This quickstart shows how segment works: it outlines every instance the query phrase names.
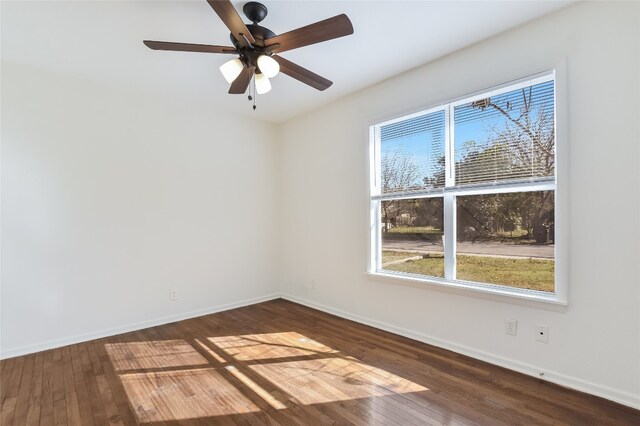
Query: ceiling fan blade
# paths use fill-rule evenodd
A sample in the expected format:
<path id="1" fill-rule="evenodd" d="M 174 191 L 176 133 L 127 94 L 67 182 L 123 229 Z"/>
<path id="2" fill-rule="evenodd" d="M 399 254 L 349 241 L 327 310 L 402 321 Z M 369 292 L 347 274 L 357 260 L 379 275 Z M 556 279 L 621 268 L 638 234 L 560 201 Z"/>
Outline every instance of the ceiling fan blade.
<path id="1" fill-rule="evenodd" d="M 246 67 L 242 70 L 240 74 L 232 83 L 228 93 L 231 94 L 244 94 L 248 86 L 255 71 L 255 66 Z"/>
<path id="2" fill-rule="evenodd" d="M 245 47 L 250 47 L 251 44 L 255 43 L 255 40 L 238 13 L 232 4 L 229 0 L 206 0 L 228 28 L 241 45 Z"/>
<path id="3" fill-rule="evenodd" d="M 280 35 L 275 36 L 265 40 L 265 45 L 270 46 L 276 44 L 281 45 L 272 51 L 278 53 L 321 42 L 352 34 L 354 30 L 351 22 L 345 14 L 341 14 L 334 17 L 305 26 Z"/>
<path id="4" fill-rule="evenodd" d="M 212 53 L 218 53 L 231 54 L 238 53 L 234 47 L 226 46 L 209 45 L 185 43 L 171 42 L 144 40 L 143 43 L 148 47 L 154 50 L 177 51 Z"/>
<path id="5" fill-rule="evenodd" d="M 294 63 L 279 56 L 272 56 L 279 63 L 281 72 L 321 91 L 325 90 L 333 84 L 330 80 L 324 78 Z"/>

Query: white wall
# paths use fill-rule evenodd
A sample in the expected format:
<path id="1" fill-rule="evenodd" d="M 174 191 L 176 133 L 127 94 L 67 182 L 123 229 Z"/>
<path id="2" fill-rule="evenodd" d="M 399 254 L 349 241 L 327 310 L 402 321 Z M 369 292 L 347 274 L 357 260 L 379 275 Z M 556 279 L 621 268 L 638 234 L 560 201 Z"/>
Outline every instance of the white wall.
<path id="1" fill-rule="evenodd" d="M 281 130 L 280 145 L 284 293 L 290 298 L 535 375 L 543 371 L 546 378 L 640 408 L 640 240 L 638 230 L 640 215 L 640 108 L 639 103 L 640 3 L 587 3 L 576 5 L 371 87 L 322 109 L 286 123 Z M 368 126 L 376 120 L 383 120 L 554 67 L 562 57 L 566 57 L 568 140 L 558 141 L 569 146 L 568 179 L 560 184 L 569 200 L 570 212 L 559 225 L 569 229 L 569 306 L 565 309 L 552 309 L 533 303 L 518 303 L 503 297 L 484 297 L 426 286 L 418 287 L 377 281 L 366 276 L 368 225 Z M 503 318 L 516 318 L 519 322 L 518 337 L 504 335 Z M 550 326 L 549 344 L 534 341 L 536 323 Z M 317 290 L 310 289 L 310 280 L 316 280 Z"/>
<path id="2" fill-rule="evenodd" d="M 579 4 L 382 83 L 276 128 L 161 99 L 150 98 L 20 65 L 2 62 L 1 352 L 4 357 L 192 315 L 267 297 L 280 288 L 287 297 L 532 374 L 543 373 L 552 380 L 640 408 L 640 214 L 639 43 L 640 4 L 587 3 Z M 554 66 L 560 57 L 567 57 L 568 117 L 569 177 L 565 182 L 571 211 L 563 223 L 570 231 L 569 306 L 561 310 L 494 297 L 376 281 L 365 276 L 368 231 L 367 164 L 368 127 L 372 122 L 435 104 Z M 532 329 L 537 323 L 550 326 L 550 344 L 535 343 Z M 519 319 L 518 337 L 503 334 L 503 318 Z M 179 301 L 167 300 L 171 286 L 179 290 Z M 312 278 L 318 289 L 309 289 Z"/>
<path id="3" fill-rule="evenodd" d="M 16 64 L 2 63 L 2 224 L 1 350 L 4 357 L 184 317 L 270 295 L 277 291 L 274 248 L 276 212 L 274 126 L 226 116 L 200 108 L 190 108 L 165 99 L 150 98 Z M 169 288 L 176 287 L 180 300 L 169 302 Z"/>

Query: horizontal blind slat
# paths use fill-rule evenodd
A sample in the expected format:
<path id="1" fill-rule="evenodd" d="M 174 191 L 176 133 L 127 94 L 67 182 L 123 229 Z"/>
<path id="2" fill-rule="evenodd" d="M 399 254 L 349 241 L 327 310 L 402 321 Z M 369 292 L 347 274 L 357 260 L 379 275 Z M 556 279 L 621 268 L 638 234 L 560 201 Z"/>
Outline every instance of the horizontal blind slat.
<path id="1" fill-rule="evenodd" d="M 509 180 L 528 179 L 546 176 L 555 176 L 555 92 L 553 80 L 454 107 L 454 146 L 456 185 L 460 185 Z"/>
<path id="2" fill-rule="evenodd" d="M 381 189 L 383 193 L 415 191 L 440 187 L 444 187 L 444 160 L 445 118 L 444 110 L 421 115 L 380 127 L 381 160 Z"/>

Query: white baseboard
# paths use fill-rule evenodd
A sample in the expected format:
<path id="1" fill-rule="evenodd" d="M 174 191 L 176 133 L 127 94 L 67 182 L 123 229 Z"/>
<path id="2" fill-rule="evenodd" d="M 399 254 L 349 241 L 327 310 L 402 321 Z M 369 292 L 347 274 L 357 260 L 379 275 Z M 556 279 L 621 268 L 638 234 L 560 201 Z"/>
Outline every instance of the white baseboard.
<path id="1" fill-rule="evenodd" d="M 282 294 L 281 298 L 306 306 L 363 324 L 448 350 L 496 365 L 560 385 L 569 388 L 601 397 L 633 408 L 640 409 L 640 396 L 593 383 L 584 380 L 548 370 L 490 353 L 474 349 L 469 347 L 414 331 L 354 314 L 327 306 L 302 298 L 288 294 Z M 541 371 L 545 376 L 540 376 Z"/>
<path id="2" fill-rule="evenodd" d="M 20 347 L 0 351 L 0 359 L 10 358 L 65 346 L 134 331 L 187 319 L 251 305 L 279 298 L 280 294 L 272 294 L 259 297 L 203 309 L 181 313 L 173 315 L 140 322 L 120 327 L 105 329 L 95 332 L 81 334 Z"/>

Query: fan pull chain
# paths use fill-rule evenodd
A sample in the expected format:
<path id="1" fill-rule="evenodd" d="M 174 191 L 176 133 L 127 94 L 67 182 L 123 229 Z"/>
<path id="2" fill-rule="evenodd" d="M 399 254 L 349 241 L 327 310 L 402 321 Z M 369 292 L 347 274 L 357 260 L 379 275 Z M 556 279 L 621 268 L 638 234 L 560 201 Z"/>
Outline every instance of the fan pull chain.
<path id="1" fill-rule="evenodd" d="M 255 75 L 254 73 L 253 84 L 253 110 L 255 111 L 257 107 L 256 106 L 256 99 L 257 95 L 256 90 Z"/>
<path id="2" fill-rule="evenodd" d="M 251 101 L 253 100 L 253 110 L 255 111 L 257 108 L 255 99 L 256 99 L 255 77 L 255 74 L 252 79 L 252 81 L 253 85 L 249 87 L 249 93 L 248 100 Z M 251 90 L 253 87 L 253 97 L 251 94 Z"/>

